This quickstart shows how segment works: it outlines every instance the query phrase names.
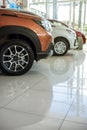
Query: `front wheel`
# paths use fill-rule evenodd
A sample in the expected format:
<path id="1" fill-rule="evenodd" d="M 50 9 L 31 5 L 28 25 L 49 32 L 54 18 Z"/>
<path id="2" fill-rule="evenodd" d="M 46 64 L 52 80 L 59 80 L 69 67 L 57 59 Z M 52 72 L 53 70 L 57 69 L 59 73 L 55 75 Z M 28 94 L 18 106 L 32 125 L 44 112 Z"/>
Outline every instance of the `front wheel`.
<path id="1" fill-rule="evenodd" d="M 2 48 L 0 54 L 0 64 L 2 71 L 3 71 L 9 75 L 21 75 L 27 72 L 31 67 L 33 63 L 34 59 L 34 55 L 32 49 L 27 45 L 26 41 L 18 40 L 20 39 L 14 39 L 16 40 L 10 39 L 12 40 L 7 41 Z"/>
<path id="2" fill-rule="evenodd" d="M 54 45 L 54 55 L 61 56 L 62 56 L 67 53 L 69 46 L 68 48 L 68 44 L 66 40 L 61 38 L 60 39 L 56 39 Z"/>

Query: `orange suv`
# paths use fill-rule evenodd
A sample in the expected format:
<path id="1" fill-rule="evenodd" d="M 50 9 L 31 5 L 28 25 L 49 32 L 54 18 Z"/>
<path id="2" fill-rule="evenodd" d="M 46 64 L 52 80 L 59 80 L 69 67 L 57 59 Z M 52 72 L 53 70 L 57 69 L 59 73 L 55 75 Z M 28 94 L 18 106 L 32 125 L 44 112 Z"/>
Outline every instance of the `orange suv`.
<path id="1" fill-rule="evenodd" d="M 21 10 L 4 9 L 0 8 L 0 66 L 1 70 L 9 75 L 21 75 L 25 73 L 30 69 L 33 64 L 34 60 L 38 61 L 39 59 L 47 57 L 52 51 L 51 51 L 53 47 L 52 42 L 51 30 L 51 26 L 49 22 L 45 19 L 32 13 Z"/>

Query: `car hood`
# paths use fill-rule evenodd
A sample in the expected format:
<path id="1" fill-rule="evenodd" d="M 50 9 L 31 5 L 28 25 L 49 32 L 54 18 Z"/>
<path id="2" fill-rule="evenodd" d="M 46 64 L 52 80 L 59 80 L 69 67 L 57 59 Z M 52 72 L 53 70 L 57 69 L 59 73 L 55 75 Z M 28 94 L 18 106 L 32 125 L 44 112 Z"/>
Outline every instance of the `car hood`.
<path id="1" fill-rule="evenodd" d="M 37 19 L 41 19 L 40 20 L 43 18 L 33 13 L 26 11 L 22 10 L 10 9 L 0 8 L 0 15 L 2 15 L 7 16 L 5 15 L 9 16 L 18 17 L 26 19 L 35 19 L 33 18 Z"/>

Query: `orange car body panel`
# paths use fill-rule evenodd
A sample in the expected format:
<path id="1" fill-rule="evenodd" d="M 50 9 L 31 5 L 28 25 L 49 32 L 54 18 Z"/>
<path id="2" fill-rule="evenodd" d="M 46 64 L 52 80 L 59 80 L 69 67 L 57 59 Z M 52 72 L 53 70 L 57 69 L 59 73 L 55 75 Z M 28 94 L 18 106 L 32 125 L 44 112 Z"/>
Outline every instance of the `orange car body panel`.
<path id="1" fill-rule="evenodd" d="M 30 14 L 20 13 L 20 10 L 19 12 L 15 10 L 14 12 L 13 10 L 13 12 L 9 10 L 5 10 L 5 11 L 2 9 L 0 10 L 0 14 L 2 14 L 4 15 L 0 15 L 0 27 L 9 26 L 17 26 L 24 27 L 28 29 L 28 28 L 32 30 L 38 35 L 41 45 L 42 51 L 46 51 L 49 45 L 52 41 L 52 37 L 51 34 L 44 29 L 33 21 L 32 19 L 39 19 L 37 20 L 42 19 L 38 17 Z M 2 18 L 3 16 L 3 20 Z M 4 14 L 5 13 L 5 16 Z"/>

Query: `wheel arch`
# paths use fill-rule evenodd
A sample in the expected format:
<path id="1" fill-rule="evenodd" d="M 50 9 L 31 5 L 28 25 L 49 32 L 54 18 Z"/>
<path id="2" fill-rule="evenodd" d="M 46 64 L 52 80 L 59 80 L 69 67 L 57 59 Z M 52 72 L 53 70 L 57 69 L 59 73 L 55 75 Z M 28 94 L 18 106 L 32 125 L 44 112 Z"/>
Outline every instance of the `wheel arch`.
<path id="1" fill-rule="evenodd" d="M 70 44 L 68 39 L 62 36 L 58 36 L 60 37 L 56 37 L 54 38 L 54 42 L 55 44 L 56 40 L 60 40 L 63 39 L 68 43 L 68 47 L 70 50 Z"/>
<path id="2" fill-rule="evenodd" d="M 37 53 L 40 52 L 41 52 L 41 46 L 40 41 L 38 37 L 35 32 L 31 30 L 24 27 L 14 26 L 3 26 L 5 27 L 1 27 L 0 30 L 0 38 L 2 42 L 1 41 L 0 48 L 1 48 L 3 44 L 4 43 L 2 39 L 5 38 L 4 41 L 5 39 L 8 40 L 13 38 L 14 40 L 14 38 L 19 39 L 21 38 L 22 39 L 28 42 L 26 43 L 31 46 L 29 47 L 33 48 L 32 49 L 34 53 L 35 60 L 39 60 L 38 59 Z"/>

